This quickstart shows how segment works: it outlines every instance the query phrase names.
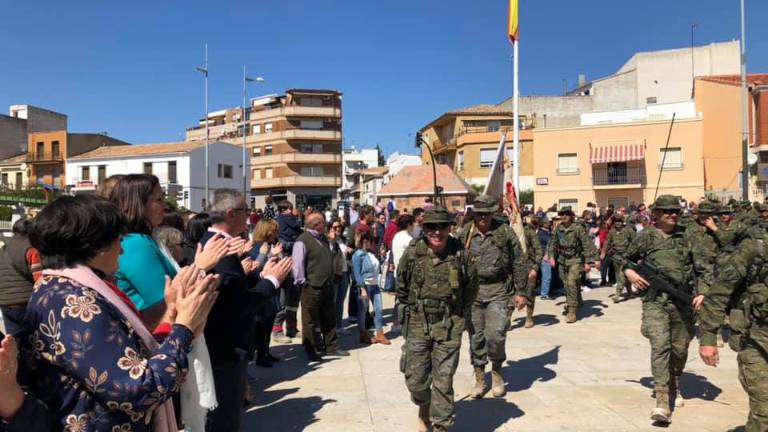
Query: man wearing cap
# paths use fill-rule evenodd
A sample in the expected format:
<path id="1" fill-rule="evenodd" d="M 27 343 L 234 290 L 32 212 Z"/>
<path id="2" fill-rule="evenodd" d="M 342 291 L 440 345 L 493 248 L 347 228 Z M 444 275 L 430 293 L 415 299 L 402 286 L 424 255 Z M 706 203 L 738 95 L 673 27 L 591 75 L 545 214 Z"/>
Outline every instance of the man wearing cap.
<path id="1" fill-rule="evenodd" d="M 669 423 L 671 418 L 670 401 L 681 407 L 682 399 L 678 397 L 679 380 L 687 360 L 688 347 L 694 331 L 694 310 L 701 306 L 713 278 L 713 268 L 710 256 L 700 247 L 696 247 L 689 230 L 684 231 L 677 224 L 681 209 L 678 199 L 670 195 L 661 195 L 656 200 L 652 209 L 656 225 L 648 227 L 639 233 L 626 252 L 624 273 L 629 281 L 641 291 L 648 290 L 649 282 L 630 267 L 629 263 L 645 262 L 653 265 L 662 276 L 679 290 L 686 291 L 694 296 L 691 305 L 673 298 L 665 292 L 661 292 L 653 299 L 646 295 L 643 299 L 641 333 L 649 340 L 651 347 L 651 368 L 653 376 L 656 405 L 651 414 L 651 419 L 660 423 Z"/>
<path id="2" fill-rule="evenodd" d="M 399 304 L 397 314 L 401 321 L 405 342 L 400 362 L 400 369 L 405 375 L 405 381 L 413 402 L 419 407 L 417 430 L 426 432 L 431 424 L 433 432 L 447 431 L 454 423 L 454 403 L 453 378 L 458 364 L 462 334 L 466 327 L 465 317 L 477 294 L 477 284 L 474 264 L 465 250 L 460 240 L 450 236 L 451 220 L 446 208 L 435 206 L 424 213 L 423 236 L 413 240 L 403 254 L 397 268 L 396 295 Z"/>
<path id="3" fill-rule="evenodd" d="M 550 263 L 553 267 L 557 264 L 559 276 L 566 290 L 566 323 L 574 323 L 577 319 L 576 314 L 577 308 L 582 305 L 580 285 L 582 268 L 588 274 L 594 261 L 597 257 L 597 251 L 594 243 L 590 240 L 587 230 L 583 224 L 574 223 L 575 215 L 570 206 L 564 206 L 557 214 L 562 217 L 562 221 L 554 231 L 549 244 L 547 254 L 550 258 Z"/>
<path id="4" fill-rule="evenodd" d="M 716 204 L 708 200 L 700 202 L 694 215 L 694 222 L 687 227 L 686 232 L 692 239 L 694 248 L 703 248 L 702 254 L 706 255 L 714 267 L 721 248 L 720 238 L 717 233 L 719 229 L 714 219 L 717 211 Z"/>
<path id="5" fill-rule="evenodd" d="M 601 261 L 604 261 L 606 257 L 611 257 L 617 280 L 615 293 L 613 299 L 614 304 L 620 302 L 625 290 L 629 296 L 631 293 L 631 288 L 627 280 L 622 271 L 624 263 L 624 256 L 626 252 L 636 235 L 634 229 L 625 227 L 625 223 L 624 218 L 617 214 L 613 217 L 614 222 L 606 240 L 601 256 Z"/>
<path id="6" fill-rule="evenodd" d="M 530 216 L 526 216 L 524 223 L 524 234 L 526 246 L 526 253 L 527 276 L 526 280 L 528 297 L 528 301 L 526 307 L 526 313 L 525 328 L 532 328 L 534 325 L 533 316 L 537 291 L 538 272 L 544 255 L 544 251 L 539 237 L 537 229 L 533 227 L 530 220 Z M 507 321 L 510 322 L 512 312 L 511 308 L 508 312 L 508 317 Z"/>
<path id="7" fill-rule="evenodd" d="M 510 299 L 514 299 L 514 307 L 520 309 L 525 306 L 531 295 L 526 285 L 527 271 L 526 259 L 523 255 L 519 240 L 508 224 L 502 223 L 494 218 L 499 206 L 498 200 L 489 195 L 481 195 L 473 203 L 474 213 L 473 220 L 463 228 L 458 237 L 464 247 L 468 251 L 477 273 L 478 291 L 470 311 L 470 320 L 467 324 L 470 340 L 470 359 L 474 368 L 475 386 L 471 393 L 473 398 L 482 398 L 487 390 L 485 386 L 485 368 L 490 359 L 492 366 L 492 392 L 495 397 L 503 397 L 506 393 L 503 377 L 501 375 L 501 366 L 506 359 L 505 349 L 509 303 Z"/>

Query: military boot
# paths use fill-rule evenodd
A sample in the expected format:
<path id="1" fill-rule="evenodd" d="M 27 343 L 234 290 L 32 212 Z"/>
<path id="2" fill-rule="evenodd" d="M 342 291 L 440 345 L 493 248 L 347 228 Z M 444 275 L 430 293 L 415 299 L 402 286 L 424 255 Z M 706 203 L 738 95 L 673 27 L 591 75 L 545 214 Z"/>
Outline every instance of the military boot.
<path id="1" fill-rule="evenodd" d="M 621 289 L 617 289 L 613 297 L 613 303 L 618 303 L 622 300 L 623 296 L 623 290 Z"/>
<path id="2" fill-rule="evenodd" d="M 680 388 L 680 376 L 672 375 L 670 379 L 669 386 L 669 395 L 670 399 L 673 403 L 675 408 L 684 407 L 684 399 L 681 393 Z"/>
<path id="3" fill-rule="evenodd" d="M 526 310 L 526 315 L 525 328 L 531 328 L 534 326 L 533 315 L 533 307 L 527 305 Z"/>
<path id="4" fill-rule="evenodd" d="M 568 308 L 568 312 L 566 318 L 566 323 L 574 323 L 577 321 L 576 312 L 576 308 Z"/>
<path id="5" fill-rule="evenodd" d="M 665 386 L 663 387 L 656 387 L 655 391 L 656 399 L 656 407 L 652 410 L 651 417 L 653 421 L 666 424 L 671 423 L 671 416 L 669 400 L 669 389 Z"/>
<path id="6" fill-rule="evenodd" d="M 420 405 L 419 408 L 417 423 L 417 429 L 416 427 L 417 432 L 428 432 L 430 424 L 429 409 L 429 405 Z"/>
<path id="7" fill-rule="evenodd" d="M 484 366 L 475 366 L 474 368 L 475 384 L 474 388 L 470 391 L 470 396 L 476 399 L 482 398 L 486 392 L 485 383 L 485 375 Z"/>
<path id="8" fill-rule="evenodd" d="M 505 385 L 504 380 L 501 374 L 501 363 L 494 363 L 492 366 L 491 377 L 492 375 L 492 390 L 493 396 L 498 398 L 506 396 L 506 389 Z"/>

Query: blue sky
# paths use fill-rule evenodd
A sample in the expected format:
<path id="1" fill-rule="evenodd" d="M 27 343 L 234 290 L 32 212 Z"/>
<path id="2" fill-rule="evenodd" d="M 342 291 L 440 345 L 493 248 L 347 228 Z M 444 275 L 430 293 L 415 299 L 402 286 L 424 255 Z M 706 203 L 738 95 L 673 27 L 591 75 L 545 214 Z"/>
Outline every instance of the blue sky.
<path id="1" fill-rule="evenodd" d="M 505 36 L 507 0 L 275 0 L 229 1 L 27 1 L 3 1 L 0 30 L 0 109 L 15 103 L 29 103 L 69 114 L 70 131 L 85 132 L 107 131 L 110 135 L 135 143 L 183 140 L 185 128 L 193 125 L 203 112 L 203 82 L 194 67 L 202 63 L 204 43 L 210 44 L 210 110 L 240 105 L 242 65 L 247 65 L 250 75 L 266 77 L 267 83 L 250 89 L 250 95 L 280 92 L 292 87 L 334 88 L 343 92 L 345 145 L 370 146 L 380 144 L 387 154 L 396 150 L 414 153 L 412 133 L 447 110 L 482 103 L 496 103 L 511 95 L 511 48 Z M 739 38 L 739 0 L 521 0 L 521 91 L 525 94 L 561 94 L 565 78 L 571 87 L 582 72 L 590 79 L 612 73 L 636 51 L 690 46 L 690 23 L 697 22 L 696 44 Z M 748 71 L 768 73 L 768 0 L 748 0 Z"/>

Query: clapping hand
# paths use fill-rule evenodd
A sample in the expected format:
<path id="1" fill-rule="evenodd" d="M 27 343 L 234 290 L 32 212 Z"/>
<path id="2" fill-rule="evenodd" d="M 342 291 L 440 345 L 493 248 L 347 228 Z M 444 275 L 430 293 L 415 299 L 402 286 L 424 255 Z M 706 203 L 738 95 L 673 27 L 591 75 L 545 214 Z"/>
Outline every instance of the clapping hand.
<path id="1" fill-rule="evenodd" d="M 279 257 L 282 253 L 284 249 L 282 244 L 278 242 L 272 246 L 270 252 L 272 256 Z"/>
<path id="2" fill-rule="evenodd" d="M 219 281 L 219 275 L 207 275 L 192 284 L 185 286 L 179 290 L 176 301 L 177 313 L 176 323 L 185 326 L 193 332 L 196 338 L 202 334 L 209 314 L 219 294 L 217 289 Z"/>
<path id="3" fill-rule="evenodd" d="M 238 237 L 234 237 L 227 240 L 228 250 L 227 255 L 237 255 L 238 257 L 244 254 L 243 250 L 244 250 L 248 243 L 245 239 Z"/>
<path id="4" fill-rule="evenodd" d="M 273 277 L 281 284 L 292 270 L 292 258 L 288 257 L 280 259 L 273 257 L 266 264 L 261 273 L 262 278 Z"/>
<path id="5" fill-rule="evenodd" d="M 207 241 L 205 249 L 202 244 L 198 243 L 194 263 L 196 267 L 207 272 L 214 268 L 222 258 L 228 254 L 228 242 L 221 234 L 217 234 Z"/>

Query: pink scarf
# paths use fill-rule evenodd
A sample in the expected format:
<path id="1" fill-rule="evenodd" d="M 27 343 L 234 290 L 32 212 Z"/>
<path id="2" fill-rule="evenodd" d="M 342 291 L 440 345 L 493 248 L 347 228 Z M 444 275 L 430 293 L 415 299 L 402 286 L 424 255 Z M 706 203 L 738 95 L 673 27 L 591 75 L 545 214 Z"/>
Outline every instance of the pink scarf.
<path id="1" fill-rule="evenodd" d="M 55 270 L 49 269 L 43 270 L 43 275 L 64 277 L 96 291 L 119 311 L 127 320 L 129 324 L 140 338 L 146 348 L 151 352 L 157 351 L 158 344 L 141 320 L 127 304 L 99 277 L 89 268 L 83 264 L 70 268 Z M 176 420 L 172 401 L 170 398 L 152 413 L 152 431 L 157 432 L 173 432 L 177 430 Z"/>

